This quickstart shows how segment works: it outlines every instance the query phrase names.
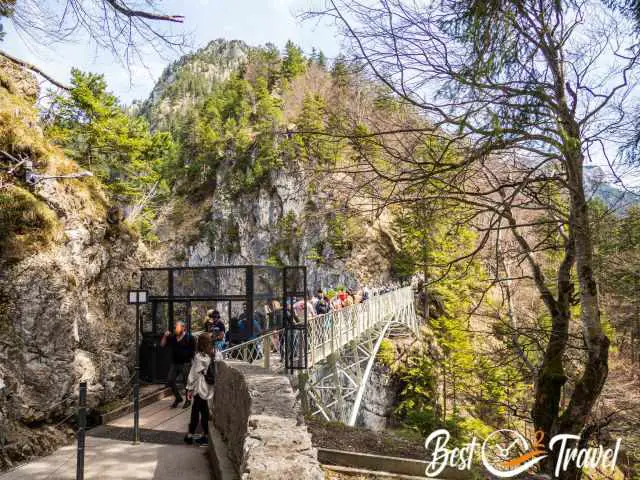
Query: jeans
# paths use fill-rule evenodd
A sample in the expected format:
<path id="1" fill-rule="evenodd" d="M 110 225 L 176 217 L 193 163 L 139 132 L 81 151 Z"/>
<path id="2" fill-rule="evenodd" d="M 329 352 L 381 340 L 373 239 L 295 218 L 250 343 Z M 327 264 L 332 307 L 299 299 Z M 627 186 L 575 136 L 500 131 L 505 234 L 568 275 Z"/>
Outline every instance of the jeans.
<path id="1" fill-rule="evenodd" d="M 177 401 L 181 401 L 182 397 L 178 388 L 178 379 L 182 379 L 183 387 L 185 389 L 190 369 L 190 363 L 178 364 L 171 363 L 169 371 L 168 376 L 167 386 L 170 387 L 174 396 Z"/>
<path id="2" fill-rule="evenodd" d="M 200 420 L 204 434 L 204 435 L 208 435 L 209 410 L 208 406 L 208 402 L 196 394 L 194 394 L 189 427 L 189 432 L 192 436 L 195 432 Z"/>

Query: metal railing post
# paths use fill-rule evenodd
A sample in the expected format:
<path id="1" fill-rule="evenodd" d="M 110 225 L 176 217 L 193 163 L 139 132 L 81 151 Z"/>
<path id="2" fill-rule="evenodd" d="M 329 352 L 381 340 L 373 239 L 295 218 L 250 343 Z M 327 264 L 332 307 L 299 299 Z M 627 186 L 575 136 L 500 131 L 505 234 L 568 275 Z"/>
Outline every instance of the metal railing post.
<path id="1" fill-rule="evenodd" d="M 139 407 L 140 369 L 140 345 L 139 341 L 140 329 L 140 320 L 139 303 L 136 303 L 136 335 L 135 339 L 136 351 L 135 375 L 133 395 L 134 411 L 133 443 L 136 444 L 140 441 L 139 428 Z"/>
<path id="2" fill-rule="evenodd" d="M 77 451 L 76 480 L 84 480 L 84 463 L 85 441 L 86 417 L 86 402 L 87 382 L 81 382 L 79 388 L 78 422 L 79 426 L 77 437 Z"/>
<path id="3" fill-rule="evenodd" d="M 331 353 L 334 353 L 335 351 L 336 335 L 336 331 L 335 327 L 336 323 L 336 319 L 337 315 L 333 312 L 331 315 Z"/>
<path id="4" fill-rule="evenodd" d="M 265 369 L 269 369 L 270 367 L 271 343 L 271 336 L 266 334 L 263 338 L 263 342 L 262 349 L 263 347 L 264 367 Z"/>

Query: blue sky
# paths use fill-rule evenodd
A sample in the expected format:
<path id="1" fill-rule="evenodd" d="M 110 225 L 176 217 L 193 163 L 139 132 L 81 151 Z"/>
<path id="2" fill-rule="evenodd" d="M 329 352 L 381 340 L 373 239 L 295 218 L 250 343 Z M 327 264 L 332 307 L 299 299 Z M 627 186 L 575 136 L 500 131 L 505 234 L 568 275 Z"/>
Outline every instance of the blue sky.
<path id="1" fill-rule="evenodd" d="M 169 14 L 180 14 L 185 16 L 184 33 L 191 33 L 193 48 L 200 48 L 215 38 L 240 39 L 251 45 L 257 45 L 271 42 L 282 48 L 289 38 L 309 53 L 313 47 L 323 50 L 328 57 L 334 57 L 340 51 L 340 41 L 334 29 L 327 25 L 319 25 L 313 21 L 301 23 L 295 15 L 319 2 L 312 0 L 164 0 L 160 4 L 163 11 Z M 9 53 L 37 65 L 50 75 L 61 81 L 67 81 L 72 67 L 104 74 L 110 88 L 123 102 L 130 103 L 134 99 L 145 99 L 165 66 L 179 55 L 169 51 L 164 59 L 151 52 L 145 56 L 144 63 L 135 65 L 131 75 L 107 52 L 89 46 L 89 39 L 77 38 L 75 43 L 66 43 L 45 47 L 21 38 L 8 22 L 4 22 L 8 33 L 1 47 Z M 57 0 L 44 0 L 54 4 Z"/>

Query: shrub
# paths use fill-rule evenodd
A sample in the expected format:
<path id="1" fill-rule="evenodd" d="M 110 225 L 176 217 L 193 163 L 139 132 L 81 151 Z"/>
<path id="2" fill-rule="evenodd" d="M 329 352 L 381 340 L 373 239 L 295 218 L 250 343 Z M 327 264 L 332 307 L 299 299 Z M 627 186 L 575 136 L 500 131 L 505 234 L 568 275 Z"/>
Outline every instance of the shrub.
<path id="1" fill-rule="evenodd" d="M 377 361 L 388 367 L 391 367 L 395 360 L 395 348 L 393 342 L 389 339 L 384 338 L 382 341 L 376 357 Z"/>

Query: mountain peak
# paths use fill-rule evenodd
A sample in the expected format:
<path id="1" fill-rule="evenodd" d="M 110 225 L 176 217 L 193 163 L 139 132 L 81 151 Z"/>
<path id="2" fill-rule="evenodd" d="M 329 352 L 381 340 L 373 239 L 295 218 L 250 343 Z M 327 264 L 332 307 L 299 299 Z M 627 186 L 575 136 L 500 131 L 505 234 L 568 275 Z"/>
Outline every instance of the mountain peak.
<path id="1" fill-rule="evenodd" d="M 141 107 L 141 111 L 150 121 L 154 129 L 168 127 L 169 117 L 175 114 L 179 115 L 188 107 L 196 104 L 207 96 L 216 85 L 224 81 L 246 61 L 252 48 L 240 40 L 228 40 L 220 38 L 211 41 L 205 46 L 192 53 L 182 57 L 166 67 L 148 98 Z"/>

